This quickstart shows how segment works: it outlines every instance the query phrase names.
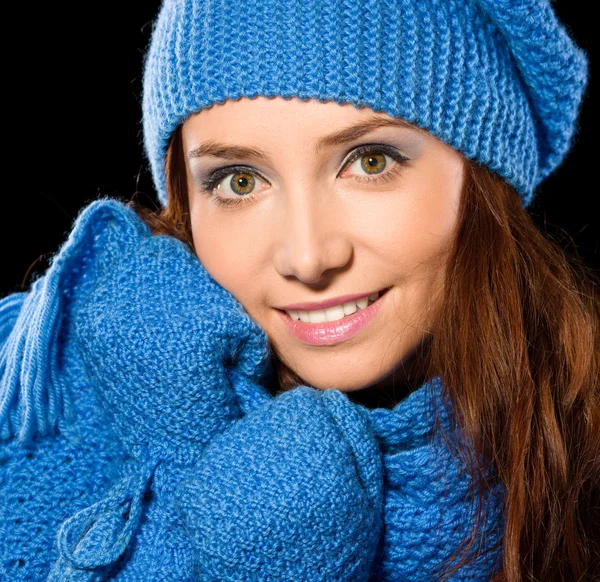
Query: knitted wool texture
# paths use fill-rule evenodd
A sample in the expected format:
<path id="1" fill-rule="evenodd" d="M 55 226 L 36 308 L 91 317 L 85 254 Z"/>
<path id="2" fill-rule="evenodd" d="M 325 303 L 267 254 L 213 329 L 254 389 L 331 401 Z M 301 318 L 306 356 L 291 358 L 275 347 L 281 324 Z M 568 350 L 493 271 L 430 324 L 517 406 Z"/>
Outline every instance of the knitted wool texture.
<path id="1" fill-rule="evenodd" d="M 588 80 L 588 63 L 584 52 L 577 47 L 555 15 L 550 0 L 395 0 L 387 3 L 362 0 L 322 0 L 314 3 L 295 0 L 238 0 L 216 3 L 205 0 L 165 0 L 154 25 L 151 43 L 146 58 L 143 83 L 143 123 L 145 148 L 160 201 L 167 204 L 164 158 L 172 131 L 192 113 L 230 99 L 277 96 L 349 103 L 401 118 L 427 130 L 469 158 L 492 168 L 518 191 L 526 208 L 532 201 L 536 186 L 560 164 L 570 147 L 581 100 Z"/>
<path id="2" fill-rule="evenodd" d="M 303 385 L 272 397 L 261 385 L 269 373 L 266 336 L 231 295 L 208 276 L 200 262 L 181 242 L 168 236 L 153 237 L 132 210 L 113 200 L 95 201 L 81 212 L 69 237 L 47 271 L 28 292 L 9 295 L 0 304 L 0 580 L 90 581 L 94 580 L 261 581 L 433 581 L 442 564 L 471 533 L 475 507 L 469 495 L 470 481 L 456 454 L 441 437 L 454 423 L 451 411 L 443 406 L 443 387 L 438 378 L 425 384 L 392 409 L 369 409 L 353 403 L 339 390 L 318 391 Z M 492 489 L 485 499 L 486 515 L 472 558 L 451 580 L 489 580 L 501 562 L 503 492 L 490 474 Z"/>

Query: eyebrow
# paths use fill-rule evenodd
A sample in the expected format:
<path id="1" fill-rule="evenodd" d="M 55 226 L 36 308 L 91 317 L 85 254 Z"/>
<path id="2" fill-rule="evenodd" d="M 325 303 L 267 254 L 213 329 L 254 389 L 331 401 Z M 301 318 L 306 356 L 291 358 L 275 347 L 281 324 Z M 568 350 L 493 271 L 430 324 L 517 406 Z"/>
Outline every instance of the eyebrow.
<path id="1" fill-rule="evenodd" d="M 324 149 L 353 141 L 378 128 L 390 126 L 407 129 L 420 129 L 399 118 L 383 118 L 377 117 L 346 128 L 317 140 L 314 151 L 317 155 Z M 243 158 L 270 163 L 269 155 L 258 149 L 242 146 L 232 145 L 208 141 L 192 149 L 186 156 L 188 160 L 209 155 L 226 159 Z"/>

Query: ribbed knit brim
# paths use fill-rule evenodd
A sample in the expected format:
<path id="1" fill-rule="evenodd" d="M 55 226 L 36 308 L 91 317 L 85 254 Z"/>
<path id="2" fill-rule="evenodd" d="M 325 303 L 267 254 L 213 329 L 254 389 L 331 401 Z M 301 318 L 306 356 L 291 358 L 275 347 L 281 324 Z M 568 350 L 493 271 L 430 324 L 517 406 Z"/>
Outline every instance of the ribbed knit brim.
<path id="1" fill-rule="evenodd" d="M 466 156 L 496 171 L 519 192 L 525 207 L 532 202 L 536 186 L 560 164 L 570 147 L 588 75 L 588 63 L 585 53 L 577 47 L 555 15 L 549 0 L 330 0 L 301 2 L 297 0 L 189 0 L 165 0 L 157 17 L 145 62 L 143 85 L 144 143 L 160 202 L 167 204 L 164 158 L 171 134 L 189 115 L 211 105 L 240 97 L 276 96 L 354 104 L 406 120 L 425 129 Z"/>

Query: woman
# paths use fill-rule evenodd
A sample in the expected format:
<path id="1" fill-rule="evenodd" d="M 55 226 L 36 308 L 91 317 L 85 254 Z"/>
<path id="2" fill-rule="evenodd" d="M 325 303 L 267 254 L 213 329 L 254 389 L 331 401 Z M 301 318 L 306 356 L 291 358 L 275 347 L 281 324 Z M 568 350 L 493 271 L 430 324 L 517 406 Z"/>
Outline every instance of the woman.
<path id="1" fill-rule="evenodd" d="M 102 199 L 85 208 L 48 272 L 26 293 L 10 295 L 0 303 L 1 389 L 3 577 L 10 579 L 341 580 L 590 580 L 598 575 L 598 463 L 600 308 L 593 276 L 538 232 L 526 212 L 538 185 L 561 162 L 569 148 L 587 76 L 587 62 L 545 2 L 401 2 L 377 11 L 371 3 L 308 3 L 300 9 L 287 2 L 238 3 L 221 12 L 205 2 L 165 2 L 155 24 L 144 75 L 144 138 L 162 210 L 156 213 Z"/>

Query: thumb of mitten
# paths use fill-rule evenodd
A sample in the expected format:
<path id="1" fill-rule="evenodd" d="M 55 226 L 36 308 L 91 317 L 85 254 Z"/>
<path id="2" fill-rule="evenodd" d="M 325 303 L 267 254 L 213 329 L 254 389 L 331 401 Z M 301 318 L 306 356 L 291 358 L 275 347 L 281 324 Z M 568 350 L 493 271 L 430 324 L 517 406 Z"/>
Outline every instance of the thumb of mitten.
<path id="1" fill-rule="evenodd" d="M 246 415 L 252 410 L 265 403 L 272 398 L 264 386 L 264 382 L 272 364 L 269 339 L 263 329 L 253 319 L 248 319 L 248 333 L 246 339 L 240 344 L 239 339 L 237 349 L 226 363 L 228 377 L 232 390 L 236 394 L 237 402 L 242 415 Z"/>

